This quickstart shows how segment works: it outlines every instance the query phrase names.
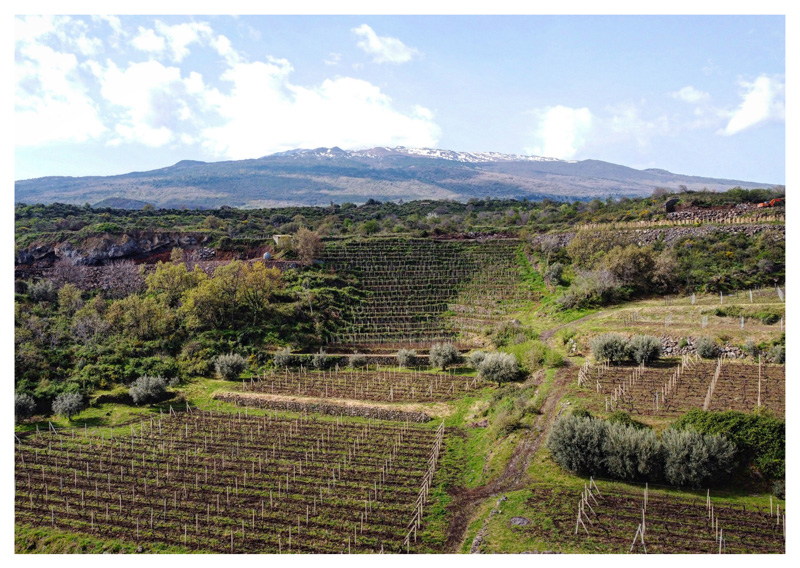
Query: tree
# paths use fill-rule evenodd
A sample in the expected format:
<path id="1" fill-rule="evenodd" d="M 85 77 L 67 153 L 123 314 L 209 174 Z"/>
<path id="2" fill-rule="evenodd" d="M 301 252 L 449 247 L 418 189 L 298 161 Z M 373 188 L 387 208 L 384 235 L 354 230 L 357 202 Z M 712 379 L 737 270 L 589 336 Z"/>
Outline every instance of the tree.
<path id="1" fill-rule="evenodd" d="M 479 376 L 484 380 L 500 383 L 509 382 L 519 378 L 520 370 L 516 357 L 514 355 L 506 353 L 488 353 L 478 367 Z"/>
<path id="2" fill-rule="evenodd" d="M 459 363 L 463 360 L 460 353 L 453 344 L 447 343 L 445 344 L 436 344 L 431 347 L 429 354 L 429 362 L 432 367 L 441 368 L 442 371 L 446 370 L 448 365 L 454 365 Z"/>
<path id="3" fill-rule="evenodd" d="M 702 336 L 697 339 L 695 347 L 697 352 L 702 358 L 711 359 L 715 358 L 719 354 L 719 349 L 715 342 L 712 338 L 706 336 Z"/>
<path id="4" fill-rule="evenodd" d="M 221 378 L 228 380 L 234 380 L 239 378 L 246 369 L 248 364 L 247 359 L 239 354 L 231 353 L 218 356 L 215 361 L 215 368 L 217 375 Z"/>
<path id="5" fill-rule="evenodd" d="M 15 419 L 18 424 L 23 419 L 32 416 L 36 408 L 35 400 L 29 394 L 23 393 L 16 393 L 14 399 Z"/>
<path id="6" fill-rule="evenodd" d="M 362 368 L 368 366 L 368 361 L 365 355 L 356 353 L 349 356 L 348 361 L 348 366 L 352 368 Z"/>
<path id="7" fill-rule="evenodd" d="M 73 314 L 83 306 L 83 301 L 81 297 L 81 292 L 73 285 L 69 283 L 65 283 L 58 291 L 58 298 L 59 310 L 64 314 L 71 317 Z"/>
<path id="8" fill-rule="evenodd" d="M 299 258 L 303 264 L 310 265 L 315 257 L 319 257 L 323 249 L 323 244 L 318 234 L 302 226 L 295 234 L 292 239 L 293 243 L 293 247 Z"/>
<path id="9" fill-rule="evenodd" d="M 637 364 L 646 364 L 656 360 L 661 356 L 662 350 L 661 341 L 655 337 L 646 335 L 637 335 L 631 339 L 628 348 L 629 355 Z"/>
<path id="10" fill-rule="evenodd" d="M 28 283 L 27 294 L 30 299 L 35 302 L 55 302 L 58 298 L 57 290 L 53 281 L 48 279 L 43 279 L 36 282 L 32 281 Z"/>
<path id="11" fill-rule="evenodd" d="M 273 363 L 276 367 L 283 368 L 287 368 L 294 363 L 294 359 L 288 346 L 282 350 L 278 351 L 273 357 Z"/>
<path id="12" fill-rule="evenodd" d="M 571 415 L 566 415 L 559 418 L 554 422 L 547 440 L 547 446 L 554 460 L 564 468 L 572 472 L 599 475 L 605 474 L 605 453 L 603 448 L 608 432 L 608 423 L 602 420 L 593 418 L 587 418 Z"/>
<path id="13" fill-rule="evenodd" d="M 485 358 L 486 357 L 486 353 L 482 351 L 478 350 L 471 353 L 468 358 L 469 363 L 473 368 L 477 370 Z"/>
<path id="14" fill-rule="evenodd" d="M 166 393 L 166 389 L 167 383 L 166 379 L 160 376 L 150 376 L 144 375 L 135 380 L 129 389 L 129 393 L 135 404 L 151 402 L 157 402 L 163 399 Z"/>
<path id="15" fill-rule="evenodd" d="M 280 270 L 276 268 L 269 268 L 261 262 L 256 262 L 251 264 L 243 264 L 241 271 L 241 285 L 240 298 L 242 303 L 251 314 L 253 325 L 257 324 L 267 313 L 273 296 L 282 286 L 282 276 Z"/>
<path id="16" fill-rule="evenodd" d="M 674 485 L 698 488 L 713 480 L 730 473 L 735 466 L 736 445 L 719 435 L 704 435 L 691 428 L 684 430 L 669 429 L 663 432 L 661 439 L 664 453 L 664 475 L 667 482 Z"/>
<path id="17" fill-rule="evenodd" d="M 396 354 L 396 358 L 399 366 L 404 367 L 414 367 L 417 363 L 417 355 L 415 350 L 404 349 L 400 349 Z"/>
<path id="18" fill-rule="evenodd" d="M 626 360 L 628 356 L 628 340 L 622 334 L 610 332 L 595 336 L 590 342 L 590 347 L 594 356 L 597 361 L 605 361 L 620 362 Z"/>
<path id="19" fill-rule="evenodd" d="M 619 280 L 622 285 L 642 290 L 646 290 L 651 279 L 655 264 L 650 247 L 642 247 L 632 244 L 625 247 L 616 246 L 608 252 L 604 262 L 609 271 Z"/>
<path id="20" fill-rule="evenodd" d="M 145 278 L 148 293 L 158 296 L 170 307 L 177 307 L 184 293 L 208 279 L 207 275 L 197 266 L 190 272 L 184 263 L 168 263 L 158 262 L 154 271 Z M 173 249 L 173 253 L 178 250 L 182 255 L 182 249 Z"/>
<path id="21" fill-rule="evenodd" d="M 52 405 L 52 410 L 54 414 L 65 416 L 70 420 L 72 416 L 84 409 L 85 405 L 85 401 L 82 394 L 72 392 L 74 393 L 62 393 L 57 395 Z"/>

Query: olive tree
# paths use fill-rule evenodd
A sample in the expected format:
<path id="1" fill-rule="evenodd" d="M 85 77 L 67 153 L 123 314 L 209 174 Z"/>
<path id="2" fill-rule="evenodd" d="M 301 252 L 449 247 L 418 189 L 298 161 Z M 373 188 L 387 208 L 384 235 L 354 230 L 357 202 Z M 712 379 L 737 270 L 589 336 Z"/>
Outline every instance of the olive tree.
<path id="1" fill-rule="evenodd" d="M 520 369 L 516 358 L 513 354 L 503 353 L 488 353 L 478 367 L 478 374 L 484 380 L 500 383 L 510 382 L 518 378 L 520 374 Z"/>
<path id="2" fill-rule="evenodd" d="M 217 375 L 221 378 L 228 380 L 234 380 L 239 378 L 246 369 L 248 363 L 246 358 L 239 354 L 235 353 L 219 355 L 215 361 L 215 368 Z"/>
<path id="3" fill-rule="evenodd" d="M 429 354 L 429 362 L 432 367 L 441 368 L 442 371 L 446 370 L 447 366 L 457 364 L 461 362 L 462 358 L 460 353 L 453 344 L 447 343 L 445 344 L 434 344 L 431 348 Z"/>
<path id="4" fill-rule="evenodd" d="M 17 393 L 14 398 L 15 418 L 16 422 L 19 422 L 23 419 L 32 416 L 36 408 L 35 400 L 29 394 L 23 393 Z"/>
<path id="5" fill-rule="evenodd" d="M 166 394 L 167 380 L 160 376 L 150 376 L 144 375 L 135 380 L 129 389 L 129 393 L 135 404 L 158 402 L 163 399 Z"/>
<path id="6" fill-rule="evenodd" d="M 628 347 L 629 357 L 639 364 L 645 364 L 656 360 L 661 356 L 662 350 L 661 341 L 656 337 L 645 335 L 637 335 L 632 338 Z"/>
<path id="7" fill-rule="evenodd" d="M 400 349 L 396 354 L 396 358 L 399 366 L 404 367 L 414 367 L 417 363 L 417 354 L 415 350 L 404 349 Z"/>
<path id="8" fill-rule="evenodd" d="M 613 362 L 620 362 L 626 360 L 628 356 L 628 341 L 626 337 L 618 333 L 608 332 L 610 333 L 604 333 L 593 338 L 590 342 L 590 347 L 595 358 L 599 361 L 609 360 Z"/>
<path id="9" fill-rule="evenodd" d="M 54 414 L 65 416 L 70 420 L 72 416 L 76 414 L 85 408 L 85 400 L 83 395 L 79 393 L 62 393 L 57 395 L 52 404 L 52 410 Z"/>

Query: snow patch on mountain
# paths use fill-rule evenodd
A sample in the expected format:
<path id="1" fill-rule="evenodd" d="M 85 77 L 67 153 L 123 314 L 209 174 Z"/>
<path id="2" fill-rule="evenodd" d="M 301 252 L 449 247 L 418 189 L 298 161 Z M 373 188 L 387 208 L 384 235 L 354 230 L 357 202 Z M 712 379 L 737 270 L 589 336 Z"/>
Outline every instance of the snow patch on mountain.
<path id="1" fill-rule="evenodd" d="M 331 148 L 299 149 L 273 154 L 273 156 L 290 156 L 294 157 L 311 156 L 322 158 L 349 157 L 380 159 L 391 156 L 403 155 L 468 163 L 511 162 L 556 162 L 577 163 L 573 161 L 566 161 L 555 158 L 528 155 L 506 154 L 495 152 L 460 152 L 449 150 L 425 148 L 412 148 L 399 146 L 394 148 L 386 147 L 377 147 L 369 149 L 352 151 L 346 151 L 337 147 Z"/>

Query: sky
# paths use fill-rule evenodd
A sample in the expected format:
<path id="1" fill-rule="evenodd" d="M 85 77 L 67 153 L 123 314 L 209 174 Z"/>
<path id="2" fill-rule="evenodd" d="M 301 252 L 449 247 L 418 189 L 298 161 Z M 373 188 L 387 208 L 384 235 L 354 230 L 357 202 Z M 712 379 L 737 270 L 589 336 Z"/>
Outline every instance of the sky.
<path id="1" fill-rule="evenodd" d="M 14 180 L 55 175 L 108 175 L 161 168 L 185 159 L 212 161 L 248 159 L 296 148 L 402 146 L 538 155 L 570 160 L 599 159 L 636 168 L 661 168 L 677 173 L 785 185 L 785 50 L 785 16 L 380 16 L 19 16 L 14 20 Z"/>

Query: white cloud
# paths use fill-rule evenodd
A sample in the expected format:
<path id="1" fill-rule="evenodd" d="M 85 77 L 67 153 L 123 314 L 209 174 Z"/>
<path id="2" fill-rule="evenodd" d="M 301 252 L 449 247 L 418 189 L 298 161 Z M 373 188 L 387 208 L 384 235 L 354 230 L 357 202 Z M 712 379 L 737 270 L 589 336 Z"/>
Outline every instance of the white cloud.
<path id="1" fill-rule="evenodd" d="M 193 43 L 203 43 L 209 40 L 217 48 L 221 55 L 224 55 L 221 49 L 230 50 L 230 44 L 224 36 L 213 38 L 213 31 L 207 23 L 188 22 L 171 26 L 157 20 L 154 29 L 139 27 L 137 36 L 131 40 L 131 44 L 139 50 L 154 54 L 167 54 L 172 61 L 179 63 L 191 53 L 187 47 Z"/>
<path id="2" fill-rule="evenodd" d="M 591 111 L 587 108 L 571 108 L 559 105 L 535 110 L 533 113 L 536 118 L 537 128 L 534 135 L 535 139 L 535 145 L 525 148 L 526 153 L 563 159 L 571 159 L 585 145 L 592 130 L 594 119 Z"/>
<path id="3" fill-rule="evenodd" d="M 441 131 L 433 120 L 432 112 L 419 105 L 406 114 L 394 108 L 390 97 L 368 82 L 347 77 L 327 79 L 317 86 L 305 87 L 294 84 L 288 79 L 293 69 L 287 60 L 269 59 L 265 62 L 237 63 L 225 72 L 222 78 L 233 85 L 228 95 L 215 89 L 206 93 L 205 102 L 224 119 L 223 123 L 203 130 L 204 146 L 212 153 L 234 159 L 251 158 L 289 149 L 338 146 L 346 148 L 360 148 L 381 145 L 436 146 Z"/>
<path id="4" fill-rule="evenodd" d="M 17 18 L 15 22 L 15 94 L 14 98 L 15 114 L 15 144 L 19 146 L 37 146 L 59 141 L 81 142 L 101 135 L 106 129 L 101 120 L 95 104 L 88 94 L 87 87 L 77 58 L 74 54 L 61 52 L 46 44 L 46 40 L 54 38 L 67 43 L 76 41 L 81 37 L 70 19 L 65 17 L 35 17 Z"/>
<path id="5" fill-rule="evenodd" d="M 138 35 L 131 40 L 131 43 L 136 49 L 150 53 L 158 53 L 163 52 L 166 46 L 166 40 L 162 37 L 156 34 L 154 30 L 140 27 L 138 29 Z"/>
<path id="6" fill-rule="evenodd" d="M 378 63 L 406 63 L 420 53 L 417 49 L 406 46 L 403 42 L 396 38 L 382 36 L 378 36 L 367 23 L 351 30 L 356 35 L 361 38 L 357 43 L 357 46 L 367 53 L 373 56 L 373 62 Z"/>
<path id="7" fill-rule="evenodd" d="M 670 93 L 672 97 L 688 103 L 695 104 L 707 101 L 710 99 L 710 94 L 706 92 L 696 89 L 692 86 L 686 86 L 678 91 Z"/>
<path id="8" fill-rule="evenodd" d="M 181 131 L 190 127 L 183 123 L 190 117 L 195 118 L 193 107 L 198 107 L 196 97 L 203 87 L 202 76 L 193 72 L 184 80 L 178 67 L 168 67 L 157 61 L 151 61 L 133 64 L 122 70 L 109 60 L 105 69 L 96 64 L 92 66 L 101 86 L 101 95 L 111 107 L 115 123 L 115 136 L 109 143 L 118 144 L 125 142 L 138 143 L 153 147 L 160 147 L 180 139 Z"/>
<path id="9" fill-rule="evenodd" d="M 785 121 L 785 87 L 783 82 L 780 78 L 761 75 L 751 83 L 744 80 L 741 84 L 745 91 L 742 96 L 742 101 L 738 108 L 733 112 L 725 128 L 717 133 L 724 135 L 733 135 L 762 123 L 772 120 Z"/>
<path id="10" fill-rule="evenodd" d="M 598 137 L 610 141 L 634 139 L 642 147 L 646 146 L 652 137 L 668 135 L 671 131 L 669 119 L 665 116 L 660 116 L 648 119 L 643 118 L 641 114 L 641 106 L 633 103 L 624 103 L 606 108 L 610 115 L 598 119 Z"/>
<path id="11" fill-rule="evenodd" d="M 332 52 L 328 55 L 329 56 L 322 61 L 327 65 L 338 65 L 341 60 L 341 54 Z"/>

